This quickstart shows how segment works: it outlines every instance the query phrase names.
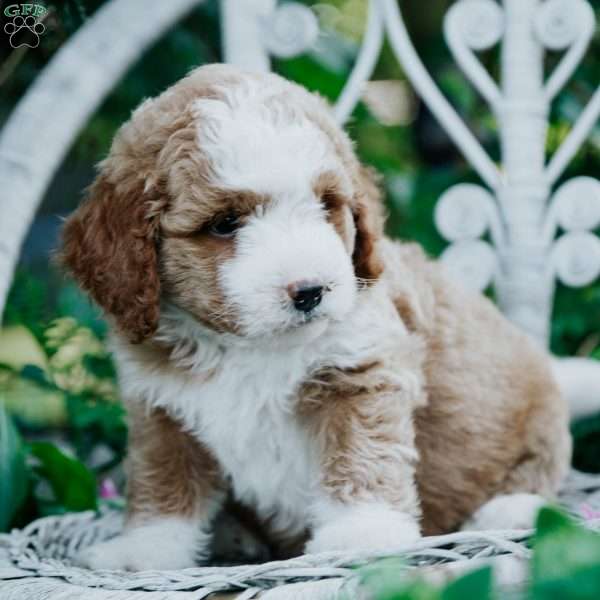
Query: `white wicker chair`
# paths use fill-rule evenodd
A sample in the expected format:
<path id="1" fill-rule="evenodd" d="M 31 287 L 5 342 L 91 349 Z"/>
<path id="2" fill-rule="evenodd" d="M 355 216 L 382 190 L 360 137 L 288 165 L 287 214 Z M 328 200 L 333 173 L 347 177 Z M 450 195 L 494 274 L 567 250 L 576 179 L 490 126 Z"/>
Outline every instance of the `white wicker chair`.
<path id="1" fill-rule="evenodd" d="M 555 278 L 570 286 L 585 286 L 600 275 L 600 241 L 591 233 L 600 223 L 600 183 L 589 176 L 567 182 L 553 193 L 552 188 L 600 116 L 600 88 L 596 91 L 566 139 L 547 165 L 544 157 L 548 108 L 583 56 L 595 29 L 594 14 L 586 0 L 456 0 L 446 17 L 443 30 L 453 56 L 498 118 L 503 165 L 496 166 L 433 82 L 410 41 L 396 0 L 369 0 L 369 15 L 358 59 L 334 110 L 340 122 L 345 122 L 360 99 L 365 83 L 371 76 L 385 36 L 415 88 L 481 178 L 484 186 L 458 185 L 442 196 L 434 213 L 438 230 L 451 243 L 442 258 L 458 279 L 480 290 L 493 283 L 501 310 L 542 344 L 547 344 Z M 174 0 L 153 3 L 149 12 L 147 0 L 114 0 L 106 4 L 62 47 L 17 106 L 0 135 L 0 180 L 3 192 L 0 214 L 0 317 L 21 246 L 47 185 L 81 127 L 128 67 L 163 31 L 203 0 Z M 263 597 L 331 598 L 342 586 L 354 585 L 348 565 L 366 561 L 369 555 L 336 555 L 300 558 L 284 563 L 223 569 L 202 568 L 173 573 L 118 574 L 86 572 L 61 561 L 78 547 L 115 532 L 119 518 L 111 513 L 96 520 L 90 515 L 41 520 L 22 532 L 0 537 L 0 596 L 4 599 L 71 597 L 78 594 L 89 599 L 153 598 L 198 599 L 214 590 L 246 590 L 241 596 L 251 598 L 263 587 L 286 582 Z M 221 0 L 225 61 L 262 71 L 270 68 L 270 55 L 286 58 L 304 52 L 318 37 L 318 24 L 311 10 L 296 3 L 277 4 L 277 0 Z M 517 542 L 523 532 L 493 532 L 486 535 L 465 533 L 439 539 L 426 539 L 408 553 L 419 565 L 445 562 L 464 568 L 464 560 L 504 554 L 498 565 L 506 580 L 522 576 L 527 551 Z M 599 409 L 600 364 L 582 359 L 569 359 L 557 365 L 558 375 L 577 415 Z M 572 478 L 563 501 L 573 509 L 587 493 L 600 508 L 599 480 Z M 498 85 L 483 68 L 475 53 L 502 42 L 502 77 Z M 562 60 L 548 79 L 543 78 L 543 56 L 546 49 L 565 51 Z M 456 542 L 452 552 L 440 548 L 451 541 Z M 489 230 L 492 245 L 479 239 Z M 564 233 L 555 240 L 559 227 Z"/>

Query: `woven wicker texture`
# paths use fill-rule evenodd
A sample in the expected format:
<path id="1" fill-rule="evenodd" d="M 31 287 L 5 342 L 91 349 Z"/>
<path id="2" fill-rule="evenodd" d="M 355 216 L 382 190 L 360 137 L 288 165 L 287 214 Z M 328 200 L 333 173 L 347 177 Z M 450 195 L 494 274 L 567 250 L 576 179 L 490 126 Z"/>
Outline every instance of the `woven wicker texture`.
<path id="1" fill-rule="evenodd" d="M 206 566 L 176 571 L 150 571 L 135 573 L 108 571 L 93 572 L 73 565 L 71 559 L 83 548 L 116 535 L 121 530 L 122 516 L 117 512 L 112 511 L 100 515 L 85 513 L 39 519 L 25 528 L 0 537 L 0 598 L 25 600 L 31 598 L 74 598 L 78 595 L 58 595 L 87 588 L 106 590 L 105 594 L 84 594 L 86 598 L 112 599 L 135 598 L 193 598 L 199 600 L 214 591 L 243 591 L 247 600 L 263 590 L 274 589 L 267 597 L 298 597 L 309 598 L 334 597 L 340 589 L 356 584 L 356 567 L 387 556 L 404 556 L 408 568 L 461 571 L 473 561 L 477 562 L 503 556 L 504 579 L 514 581 L 522 575 L 522 565 L 530 555 L 526 542 L 529 531 L 459 532 L 442 536 L 426 537 L 408 548 L 398 548 L 383 555 L 357 552 L 307 555 L 285 561 L 233 566 Z M 587 525 L 594 528 L 600 527 L 600 519 L 589 518 L 589 514 L 600 515 L 600 477 L 573 472 L 566 483 L 560 499 L 563 506 L 580 519 L 587 510 Z M 52 595 L 53 581 L 56 585 L 57 596 Z M 67 582 L 73 588 L 65 588 L 60 582 Z M 194 594 L 174 594 L 181 591 Z M 149 592 L 161 592 L 158 596 Z"/>

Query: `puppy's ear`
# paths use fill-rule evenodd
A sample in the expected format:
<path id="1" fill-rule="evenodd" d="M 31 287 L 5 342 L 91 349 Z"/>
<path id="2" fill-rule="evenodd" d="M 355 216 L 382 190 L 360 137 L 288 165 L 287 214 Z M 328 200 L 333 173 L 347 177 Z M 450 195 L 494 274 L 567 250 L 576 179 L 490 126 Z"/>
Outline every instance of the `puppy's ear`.
<path id="1" fill-rule="evenodd" d="M 110 315 L 114 318 L 118 327 L 135 343 L 139 343 L 154 333 L 158 327 L 160 285 L 158 272 L 157 245 L 158 216 L 155 211 L 151 212 L 152 200 L 145 195 L 143 181 L 131 178 L 117 182 L 110 180 L 105 173 L 101 173 L 91 187 L 87 198 L 67 221 L 63 229 L 63 247 L 59 257 L 60 262 L 71 272 L 82 288 Z"/>
<path id="2" fill-rule="evenodd" d="M 352 257 L 356 276 L 364 280 L 368 283 L 378 278 L 383 270 L 383 264 L 378 252 L 377 243 L 383 235 L 383 220 L 381 200 L 376 175 L 373 171 L 364 167 L 360 167 L 354 204 L 352 211 L 356 230 L 355 244 Z"/>

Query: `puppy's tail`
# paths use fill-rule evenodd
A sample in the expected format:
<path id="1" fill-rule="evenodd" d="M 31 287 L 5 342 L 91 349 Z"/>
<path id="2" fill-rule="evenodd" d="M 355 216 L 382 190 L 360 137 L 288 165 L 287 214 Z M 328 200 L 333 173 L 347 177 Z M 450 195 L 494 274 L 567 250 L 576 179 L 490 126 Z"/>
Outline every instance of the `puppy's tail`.
<path id="1" fill-rule="evenodd" d="M 567 400 L 570 408 L 570 415 L 572 420 L 589 416 L 600 412 L 600 361 L 583 358 L 553 358 L 553 371 L 562 393 Z"/>

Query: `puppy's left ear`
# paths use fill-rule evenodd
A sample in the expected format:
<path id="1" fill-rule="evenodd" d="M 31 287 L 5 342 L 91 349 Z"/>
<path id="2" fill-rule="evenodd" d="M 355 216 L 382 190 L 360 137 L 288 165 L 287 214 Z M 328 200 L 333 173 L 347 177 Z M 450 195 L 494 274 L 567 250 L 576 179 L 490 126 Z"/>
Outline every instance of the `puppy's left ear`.
<path id="1" fill-rule="evenodd" d="M 58 259 L 71 273 L 80 285 L 114 320 L 119 329 L 134 343 L 139 343 L 152 335 L 157 329 L 159 317 L 160 283 L 158 271 L 157 242 L 158 216 L 152 213 L 152 203 L 145 194 L 143 181 L 130 172 L 119 181 L 108 177 L 114 174 L 115 166 L 121 167 L 125 160 L 110 158 L 89 190 L 87 198 L 69 218 L 63 227 L 63 246 Z"/>
<path id="2" fill-rule="evenodd" d="M 378 177 L 374 171 L 361 165 L 356 184 L 356 192 L 352 209 L 353 217 L 356 230 L 355 244 L 352 256 L 356 277 L 366 280 L 367 284 L 378 278 L 383 270 L 383 264 L 378 249 L 378 241 L 383 237 L 383 216 L 380 190 L 378 186 Z"/>

